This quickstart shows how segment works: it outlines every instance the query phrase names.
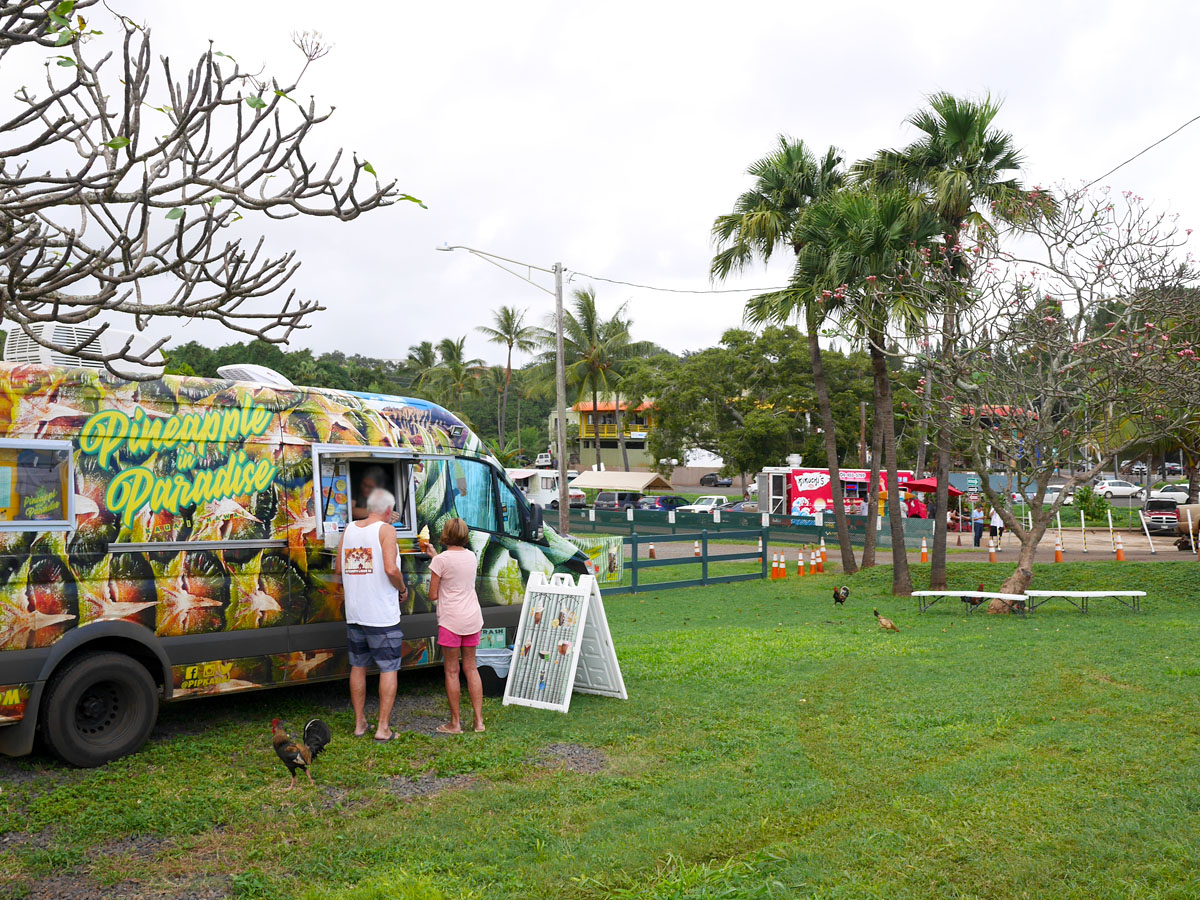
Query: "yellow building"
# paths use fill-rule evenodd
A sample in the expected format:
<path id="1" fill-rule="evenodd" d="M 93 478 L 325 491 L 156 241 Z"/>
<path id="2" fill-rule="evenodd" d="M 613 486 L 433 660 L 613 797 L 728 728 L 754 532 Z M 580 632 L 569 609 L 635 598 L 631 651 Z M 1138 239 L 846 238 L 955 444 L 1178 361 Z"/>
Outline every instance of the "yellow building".
<path id="1" fill-rule="evenodd" d="M 602 462 L 609 468 L 622 468 L 623 464 L 618 437 L 616 402 L 611 399 L 600 399 L 594 408 L 591 399 L 577 403 L 567 410 L 567 432 L 577 431 L 578 437 L 574 450 L 580 464 L 587 466 L 594 465 L 596 441 L 599 441 Z M 631 408 L 625 401 L 621 402 L 621 425 L 631 469 L 650 469 L 655 461 L 648 450 L 648 437 L 655 426 L 653 401 L 645 401 Z M 553 445 L 557 418 L 552 411 L 549 418 L 550 441 Z"/>

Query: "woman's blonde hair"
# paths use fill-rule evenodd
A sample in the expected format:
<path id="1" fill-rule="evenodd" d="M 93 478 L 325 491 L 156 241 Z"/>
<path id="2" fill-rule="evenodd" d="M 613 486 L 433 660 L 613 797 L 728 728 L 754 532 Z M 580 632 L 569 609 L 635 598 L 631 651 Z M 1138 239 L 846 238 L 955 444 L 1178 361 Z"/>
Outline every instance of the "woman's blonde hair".
<path id="1" fill-rule="evenodd" d="M 466 547 L 468 544 L 469 528 L 465 520 L 458 518 L 450 518 L 444 525 L 442 531 L 442 543 L 447 546 L 453 546 Z"/>

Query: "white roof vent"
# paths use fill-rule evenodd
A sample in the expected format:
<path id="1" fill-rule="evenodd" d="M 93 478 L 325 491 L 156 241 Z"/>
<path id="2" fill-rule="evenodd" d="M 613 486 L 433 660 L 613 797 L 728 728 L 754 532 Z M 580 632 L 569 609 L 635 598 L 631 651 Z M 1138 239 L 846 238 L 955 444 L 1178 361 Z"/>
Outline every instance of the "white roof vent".
<path id="1" fill-rule="evenodd" d="M 124 330 L 108 329 L 97 335 L 98 328 L 58 323 L 38 323 L 28 326 L 31 332 L 61 346 L 82 346 L 89 351 L 98 351 L 105 354 L 119 352 L 129 341 L 131 353 L 142 354 L 152 345 L 152 341 L 144 335 Z M 36 342 L 18 327 L 9 331 L 5 339 L 3 358 L 4 362 L 79 367 L 101 371 L 105 370 L 105 364 L 47 348 Z M 115 359 L 111 365 L 117 371 L 124 374 L 149 375 L 161 375 L 166 363 L 160 350 L 154 352 L 150 366 Z"/>
<path id="2" fill-rule="evenodd" d="M 249 382 L 262 385 L 285 388 L 294 386 L 292 382 L 284 376 L 271 368 L 255 364 L 237 364 L 218 367 L 217 373 L 220 377 L 231 380 Z"/>

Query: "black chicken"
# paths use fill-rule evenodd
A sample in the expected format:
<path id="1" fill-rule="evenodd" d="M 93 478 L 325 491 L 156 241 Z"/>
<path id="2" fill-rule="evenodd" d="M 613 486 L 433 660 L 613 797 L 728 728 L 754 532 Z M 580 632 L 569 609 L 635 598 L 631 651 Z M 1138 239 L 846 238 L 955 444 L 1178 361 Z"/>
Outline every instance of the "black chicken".
<path id="1" fill-rule="evenodd" d="M 331 741 L 332 735 L 329 726 L 320 719 L 312 719 L 304 727 L 303 740 L 299 742 L 293 740 L 281 726 L 280 720 L 276 718 L 271 721 L 272 743 L 277 754 L 292 775 L 288 791 L 294 788 L 297 768 L 304 770 L 310 782 L 314 783 L 309 768 L 313 761 L 326 747 Z"/>
<path id="2" fill-rule="evenodd" d="M 843 585 L 833 591 L 833 600 L 835 604 L 842 605 L 849 598 L 850 590 L 847 586 Z"/>

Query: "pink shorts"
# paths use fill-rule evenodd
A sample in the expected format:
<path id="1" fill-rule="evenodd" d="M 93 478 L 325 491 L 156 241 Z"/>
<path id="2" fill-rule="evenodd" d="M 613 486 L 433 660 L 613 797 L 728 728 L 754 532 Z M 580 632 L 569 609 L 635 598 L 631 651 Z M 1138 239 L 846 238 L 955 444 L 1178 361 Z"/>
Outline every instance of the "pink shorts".
<path id="1" fill-rule="evenodd" d="M 438 631 L 438 645 L 444 647 L 456 648 L 463 647 L 478 647 L 481 639 L 481 632 L 479 631 L 469 635 L 460 635 L 450 631 L 443 627 L 439 626 Z"/>

